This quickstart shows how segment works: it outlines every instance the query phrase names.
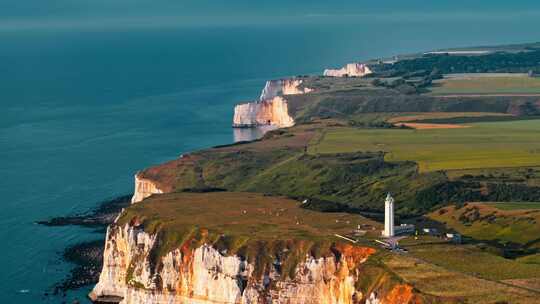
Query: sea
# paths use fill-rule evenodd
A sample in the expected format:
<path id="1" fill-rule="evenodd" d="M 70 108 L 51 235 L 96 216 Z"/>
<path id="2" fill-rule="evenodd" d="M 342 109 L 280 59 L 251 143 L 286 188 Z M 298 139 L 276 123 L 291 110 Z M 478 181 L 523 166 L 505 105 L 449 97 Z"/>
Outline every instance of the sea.
<path id="1" fill-rule="evenodd" d="M 418 16 L 410 12 L 394 12 L 382 15 L 306 15 L 282 22 L 179 24 L 124 26 L 120 24 L 97 26 L 0 27 L 0 303 L 71 303 L 75 300 L 85 303 L 90 287 L 69 292 L 66 297 L 49 295 L 52 285 L 66 277 L 73 266 L 62 261 L 61 254 L 65 246 L 104 237 L 92 230 L 78 227 L 48 227 L 37 225 L 35 221 L 57 216 L 85 212 L 101 202 L 133 191 L 133 176 L 138 170 L 173 159 L 186 152 L 233 142 L 236 136 L 231 127 L 234 104 L 256 99 L 268 79 L 298 75 L 319 74 L 327 67 L 338 67 L 350 62 L 449 47 L 503 44 L 540 41 L 540 14 L 533 12 L 513 12 L 511 7 L 499 15 L 485 17 L 448 11 Z M 261 134 L 235 134 L 243 139 Z"/>

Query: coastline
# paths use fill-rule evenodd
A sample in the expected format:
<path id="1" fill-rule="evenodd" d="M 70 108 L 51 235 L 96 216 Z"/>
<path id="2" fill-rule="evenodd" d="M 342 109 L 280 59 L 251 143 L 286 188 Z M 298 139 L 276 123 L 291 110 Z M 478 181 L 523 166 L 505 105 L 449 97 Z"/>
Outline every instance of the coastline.
<path id="1" fill-rule="evenodd" d="M 131 195 L 122 195 L 115 198 L 99 202 L 95 208 L 81 214 L 69 215 L 54 217 L 49 219 L 36 221 L 36 224 L 50 227 L 77 226 L 89 228 L 100 234 L 101 238 L 82 242 L 71 245 L 63 249 L 60 254 L 60 258 L 63 262 L 72 264 L 73 267 L 63 280 L 56 282 L 52 282 L 49 290 L 43 292 L 43 296 L 48 297 L 49 295 L 66 297 L 68 291 L 75 290 L 80 288 L 89 286 L 98 282 L 99 276 L 103 263 L 103 253 L 105 242 L 105 234 L 107 226 L 112 223 L 121 211 L 130 204 Z"/>
<path id="2" fill-rule="evenodd" d="M 74 289 L 91 284 L 96 282 L 96 276 L 99 276 L 99 265 L 97 261 L 103 258 L 103 251 L 101 255 L 96 251 L 103 250 L 103 245 L 100 248 L 99 241 L 94 241 L 76 245 L 72 247 L 67 248 L 64 254 L 64 260 L 79 263 L 80 267 L 72 271 L 72 276 L 63 283 L 60 284 L 60 289 L 65 288 L 65 290 Z M 50 226 L 78 225 L 88 227 L 102 227 L 107 225 L 113 223 L 116 214 L 122 210 L 120 207 L 124 204 L 127 196 L 108 202 L 114 206 L 109 208 L 102 206 L 95 211 L 85 215 L 79 215 L 55 218 L 48 221 L 43 221 L 39 224 Z M 145 198 L 143 196 L 140 200 L 131 201 L 135 203 Z M 265 118 L 269 126 L 271 120 Z M 280 124 L 275 124 L 276 128 L 281 128 Z M 307 146 L 305 146 L 304 153 L 307 153 Z M 255 114 L 254 121 L 258 119 Z M 159 192 L 153 193 L 163 193 L 158 188 Z M 288 114 L 286 106 L 285 113 Z M 135 191 L 137 192 L 137 186 Z"/>
<path id="3" fill-rule="evenodd" d="M 67 292 L 94 285 L 98 282 L 100 273 L 103 266 L 103 255 L 105 244 L 105 235 L 107 227 L 114 222 L 115 218 L 119 215 L 124 208 L 130 206 L 133 194 L 125 194 L 96 204 L 96 207 L 80 214 L 67 215 L 63 215 L 42 220 L 34 221 L 37 224 L 49 227 L 78 226 L 91 229 L 100 234 L 101 238 L 82 242 L 63 248 L 59 254 L 62 262 L 73 264 L 73 268 L 69 272 L 63 280 L 51 283 L 51 288 L 43 292 L 43 296 L 60 296 L 64 298 L 67 296 Z M 232 128 L 233 136 L 233 140 L 229 143 L 216 146 L 210 146 L 207 148 L 212 148 L 236 145 L 259 140 L 268 132 L 277 129 L 277 126 L 269 125 L 264 126 L 251 126 L 243 128 Z M 221 189 L 206 189 L 203 191 L 221 191 Z"/>

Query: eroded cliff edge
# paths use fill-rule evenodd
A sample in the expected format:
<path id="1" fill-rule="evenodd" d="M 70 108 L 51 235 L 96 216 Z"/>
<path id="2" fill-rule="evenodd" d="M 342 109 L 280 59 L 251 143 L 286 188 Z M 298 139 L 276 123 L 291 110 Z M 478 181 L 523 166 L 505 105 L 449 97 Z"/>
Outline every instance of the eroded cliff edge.
<path id="1" fill-rule="evenodd" d="M 136 174 L 134 178 L 135 182 L 134 194 L 131 200 L 132 203 L 135 203 L 141 201 L 145 198 L 153 194 L 159 194 L 164 192 L 156 185 L 156 183 L 148 179 L 143 178 Z"/>
<path id="2" fill-rule="evenodd" d="M 291 78 L 289 79 L 280 79 L 267 81 L 258 101 L 239 104 L 234 107 L 233 127 L 254 127 L 264 125 L 273 125 L 282 128 L 294 125 L 294 119 L 290 116 L 288 108 L 288 102 L 284 96 L 290 95 L 310 93 L 313 89 L 303 86 L 303 80 L 298 78 Z"/>
<path id="3" fill-rule="evenodd" d="M 303 86 L 303 79 L 297 78 L 291 78 L 287 79 L 270 80 L 266 82 L 265 86 L 262 91 L 259 100 L 266 100 L 271 99 L 277 96 L 286 95 L 303 94 L 308 93 L 313 91 L 313 89 Z"/>
<path id="4" fill-rule="evenodd" d="M 273 125 L 279 127 L 289 127 L 294 125 L 294 120 L 289 114 L 287 100 L 280 96 L 277 96 L 273 98 L 257 102 L 253 102 L 236 105 L 234 110 L 233 127 L 251 127 L 265 125 Z"/>
<path id="5" fill-rule="evenodd" d="M 410 303 L 422 301 L 410 285 L 401 283 L 371 260 L 377 252 L 373 248 L 336 242 L 331 232 L 346 233 L 346 224 L 366 220 L 358 216 L 342 214 L 323 214 L 298 208 L 299 203 L 288 199 L 241 193 L 196 194 L 177 193 L 154 196 L 127 209 L 107 231 L 103 270 L 98 283 L 90 295 L 93 300 L 118 299 L 125 303 L 336 303 Z M 218 215 L 216 207 L 227 209 Z M 275 236 L 275 229 L 284 229 Z M 335 225 L 336 221 L 344 224 Z"/>

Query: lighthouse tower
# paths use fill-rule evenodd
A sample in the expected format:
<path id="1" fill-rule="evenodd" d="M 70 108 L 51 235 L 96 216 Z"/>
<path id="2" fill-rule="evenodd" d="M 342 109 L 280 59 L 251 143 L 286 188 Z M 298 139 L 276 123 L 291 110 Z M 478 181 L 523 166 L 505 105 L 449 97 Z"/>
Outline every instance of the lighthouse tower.
<path id="1" fill-rule="evenodd" d="M 383 237 L 393 237 L 394 235 L 394 200 L 392 196 L 388 192 L 385 202 L 385 220 L 384 229 L 382 233 Z"/>

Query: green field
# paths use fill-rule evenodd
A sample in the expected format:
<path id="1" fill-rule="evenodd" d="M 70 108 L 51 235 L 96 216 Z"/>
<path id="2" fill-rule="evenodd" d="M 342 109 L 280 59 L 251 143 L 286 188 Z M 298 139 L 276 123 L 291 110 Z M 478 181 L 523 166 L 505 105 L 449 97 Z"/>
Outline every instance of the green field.
<path id="1" fill-rule="evenodd" d="M 463 78 L 447 79 L 436 81 L 431 89 L 431 93 L 439 95 L 450 94 L 508 94 L 512 93 L 533 94 L 540 94 L 540 77 L 535 78 L 526 76 L 478 77 L 470 77 L 464 76 Z"/>
<path id="2" fill-rule="evenodd" d="M 309 153 L 337 153 L 361 151 L 386 151 L 385 161 L 417 161 L 422 172 L 442 170 L 509 167 L 535 166 L 540 165 L 540 120 L 505 122 L 468 124 L 469 128 L 418 130 L 334 128 L 328 130 L 320 142 L 310 148 Z"/>

